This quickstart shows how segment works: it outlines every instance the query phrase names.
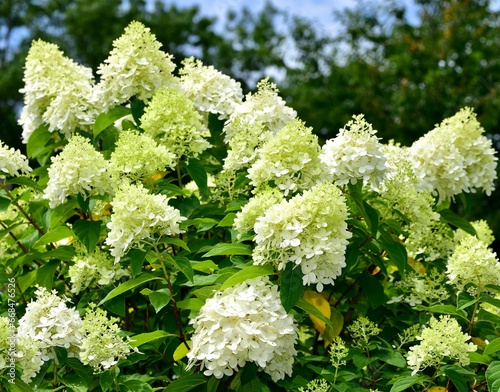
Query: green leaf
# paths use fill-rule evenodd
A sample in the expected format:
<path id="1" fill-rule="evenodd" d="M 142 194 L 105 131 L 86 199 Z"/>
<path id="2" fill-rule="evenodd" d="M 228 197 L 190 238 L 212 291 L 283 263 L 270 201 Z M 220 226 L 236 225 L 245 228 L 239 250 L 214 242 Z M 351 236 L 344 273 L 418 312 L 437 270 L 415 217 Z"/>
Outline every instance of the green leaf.
<path id="1" fill-rule="evenodd" d="M 185 375 L 169 384 L 162 392 L 183 392 L 190 391 L 207 382 L 207 377 L 201 374 L 188 374 L 190 375 Z"/>
<path id="2" fill-rule="evenodd" d="M 489 343 L 484 350 L 484 355 L 489 355 L 496 352 L 500 351 L 500 337 L 499 337 L 489 342 Z"/>
<path id="3" fill-rule="evenodd" d="M 494 361 L 492 362 L 491 362 L 486 370 L 485 375 L 487 382 L 489 391 L 499 391 L 500 389 L 500 361 Z"/>
<path id="4" fill-rule="evenodd" d="M 133 278 L 134 278 L 142 272 L 142 268 L 147 252 L 140 249 L 133 249 L 127 253 L 127 256 L 130 260 L 130 270 Z"/>
<path id="5" fill-rule="evenodd" d="M 478 363 L 488 365 L 492 360 L 488 355 L 484 355 L 476 352 L 469 352 L 468 354 L 470 362 L 473 363 Z"/>
<path id="6" fill-rule="evenodd" d="M 322 320 L 326 325 L 327 327 L 334 328 L 330 319 L 324 316 L 318 308 L 301 298 L 297 302 L 295 306 L 301 309 L 306 312 L 315 316 Z"/>
<path id="7" fill-rule="evenodd" d="M 52 243 L 55 243 L 63 239 L 73 236 L 73 232 L 68 227 L 64 226 L 60 226 L 46 233 L 41 237 L 37 240 L 33 246 L 34 248 Z"/>
<path id="8" fill-rule="evenodd" d="M 154 280 L 159 280 L 162 279 L 154 275 L 148 273 L 144 273 L 136 278 L 128 281 L 121 284 L 117 287 L 109 292 L 104 299 L 100 301 L 99 306 L 108 301 L 126 292 L 134 289 L 142 285 L 147 282 Z"/>
<path id="9" fill-rule="evenodd" d="M 168 337 L 177 337 L 177 335 L 170 333 L 168 333 L 162 330 L 157 330 L 153 332 L 139 334 L 131 337 L 130 345 L 133 347 L 138 347 L 145 344 L 162 339 L 166 339 Z"/>
<path id="10" fill-rule="evenodd" d="M 466 320 L 467 320 L 467 314 L 465 311 L 461 310 L 457 310 L 455 306 L 451 305 L 434 305 L 429 307 L 421 306 L 423 305 L 418 305 L 414 308 L 417 310 L 424 310 L 433 313 L 449 314 L 450 315 L 458 316 Z"/>
<path id="11" fill-rule="evenodd" d="M 123 106 L 117 106 L 112 108 L 106 113 L 101 113 L 96 119 L 93 128 L 93 135 L 94 139 L 103 131 L 117 120 L 131 113 L 130 109 Z"/>
<path id="12" fill-rule="evenodd" d="M 198 187 L 200 193 L 204 198 L 208 193 L 207 178 L 207 174 L 205 168 L 202 163 L 198 160 L 191 157 L 187 163 L 186 161 L 186 168 L 190 176 L 194 181 Z"/>
<path id="13" fill-rule="evenodd" d="M 464 218 L 457 215 L 452 211 L 448 209 L 445 209 L 438 211 L 441 216 L 445 221 L 454 226 L 461 229 L 470 234 L 475 236 L 476 232 L 473 226 Z"/>
<path id="14" fill-rule="evenodd" d="M 252 265 L 241 270 L 237 272 L 231 276 L 224 282 L 220 288 L 221 291 L 238 284 L 247 281 L 245 280 L 256 278 L 262 276 L 270 275 L 274 273 L 273 269 L 268 265 L 262 266 L 258 266 Z"/>
<path id="15" fill-rule="evenodd" d="M 218 222 L 214 219 L 210 218 L 197 218 L 193 219 L 187 220 L 183 222 L 180 224 L 181 229 L 191 226 L 195 226 L 198 228 L 197 232 L 202 232 L 210 230 L 212 227 L 216 226 Z"/>
<path id="16" fill-rule="evenodd" d="M 173 257 L 173 260 L 178 269 L 184 274 L 189 281 L 193 282 L 194 273 L 190 260 L 185 257 Z"/>
<path id="17" fill-rule="evenodd" d="M 52 134 L 48 131 L 48 127 L 46 125 L 42 125 L 35 130 L 29 137 L 26 148 L 28 158 L 36 158 L 46 152 L 46 145 L 48 141 L 52 139 Z"/>
<path id="18" fill-rule="evenodd" d="M 359 281 L 360 287 L 363 287 L 362 295 L 366 300 L 368 304 L 370 304 L 373 309 L 375 309 L 382 305 L 386 303 L 388 299 L 385 293 L 382 285 L 378 279 L 366 271 L 361 274 Z"/>
<path id="19" fill-rule="evenodd" d="M 119 372 L 119 368 L 118 367 L 114 367 L 102 373 L 101 374 L 99 378 L 99 383 L 103 392 L 106 392 L 111 389 L 114 385 L 114 383 L 115 379 Z"/>
<path id="20" fill-rule="evenodd" d="M 177 302 L 177 307 L 181 309 L 186 309 L 195 311 L 199 311 L 204 304 L 205 302 L 198 298 L 190 298 Z"/>
<path id="21" fill-rule="evenodd" d="M 408 388 L 426 379 L 421 376 L 415 376 L 417 375 L 413 376 L 404 376 L 397 379 L 396 380 L 390 390 L 390 392 L 399 392 L 404 391 Z"/>
<path id="22" fill-rule="evenodd" d="M 66 203 L 62 204 L 51 210 L 50 221 L 50 228 L 55 228 L 63 222 L 67 221 L 70 217 L 76 214 L 76 210 L 78 207 L 77 202 L 73 199 L 66 202 Z"/>
<path id="23" fill-rule="evenodd" d="M 56 277 L 56 270 L 61 264 L 59 260 L 50 260 L 49 262 L 36 270 L 37 272 L 36 280 L 37 284 L 51 290 L 53 286 L 54 280 L 55 275 Z"/>
<path id="24" fill-rule="evenodd" d="M 91 367 L 82 364 L 79 359 L 73 358 L 68 358 L 66 362 L 67 366 L 73 370 L 76 374 L 72 382 L 79 386 L 88 387 L 92 384 L 93 378 L 93 371 Z M 67 376 L 63 379 L 65 380 Z"/>
<path id="25" fill-rule="evenodd" d="M 55 346 L 53 349 L 54 349 L 58 363 L 63 366 L 66 362 L 68 357 L 68 353 L 66 349 L 62 347 Z"/>
<path id="26" fill-rule="evenodd" d="M 148 296 L 151 303 L 155 309 L 156 313 L 157 313 L 170 302 L 171 298 L 171 294 L 168 288 L 161 289 L 154 291 L 146 288 L 141 291 L 141 294 Z"/>
<path id="27" fill-rule="evenodd" d="M 218 226 L 221 227 L 232 227 L 235 219 L 236 218 L 236 214 L 234 213 L 229 213 L 219 222 Z"/>
<path id="28" fill-rule="evenodd" d="M 10 179 L 5 182 L 8 184 L 13 184 L 26 186 L 34 189 L 41 192 L 44 190 L 38 185 L 38 183 L 31 179 L 27 177 L 23 176 L 19 176 Z"/>
<path id="29" fill-rule="evenodd" d="M 390 350 L 382 350 L 376 354 L 377 357 L 383 361 L 387 363 L 396 367 L 403 368 L 407 366 L 407 363 L 404 357 L 398 352 Z"/>
<path id="30" fill-rule="evenodd" d="M 73 231 L 75 235 L 86 248 L 88 253 L 92 253 L 99 240 L 101 228 L 102 221 L 90 221 L 79 219 L 73 223 Z"/>
<path id="31" fill-rule="evenodd" d="M 21 378 L 16 377 L 15 382 L 15 384 L 11 384 L 11 391 L 14 392 L 34 392 L 33 388 L 20 379 Z"/>
<path id="32" fill-rule="evenodd" d="M 458 392 L 466 392 L 470 389 L 469 388 L 466 383 L 463 376 L 455 370 L 451 369 L 445 369 L 445 371 L 444 372 L 455 386 L 457 388 Z"/>
<path id="33" fill-rule="evenodd" d="M 186 250 L 189 252 L 191 252 L 189 248 L 186 243 L 182 240 L 178 238 L 167 237 L 163 237 L 159 242 L 160 243 L 165 243 L 177 246 Z"/>
<path id="34" fill-rule="evenodd" d="M 221 255 L 252 255 L 252 248 L 248 245 L 236 242 L 237 243 L 220 243 L 214 246 L 209 252 L 205 253 L 202 257 L 209 257 Z"/>
<path id="35" fill-rule="evenodd" d="M 380 227 L 378 232 L 382 235 L 378 239 L 379 242 L 387 252 L 388 256 L 393 262 L 401 273 L 404 273 L 405 269 L 406 269 L 408 256 L 407 255 L 406 249 L 403 245 L 393 238 L 391 234 Z"/>
<path id="36" fill-rule="evenodd" d="M 129 391 L 136 392 L 152 392 L 153 388 L 148 384 L 142 381 L 138 380 L 128 380 L 123 382 L 123 384 L 127 387 Z"/>
<path id="37" fill-rule="evenodd" d="M 281 302 L 284 308 L 287 313 L 294 307 L 297 302 L 302 296 L 305 290 L 305 288 L 302 281 L 303 275 L 301 268 L 293 263 L 289 261 L 286 265 L 285 269 L 282 274 L 281 278 L 280 289 L 280 296 Z"/>
<path id="38" fill-rule="evenodd" d="M 0 196 L 0 211 L 6 211 L 8 208 L 11 202 L 11 199 L 7 197 Z"/>
<path id="39" fill-rule="evenodd" d="M 141 124 L 141 118 L 144 113 L 146 105 L 143 101 L 136 98 L 132 101 L 131 106 L 131 110 L 132 116 L 137 125 L 140 126 Z"/>

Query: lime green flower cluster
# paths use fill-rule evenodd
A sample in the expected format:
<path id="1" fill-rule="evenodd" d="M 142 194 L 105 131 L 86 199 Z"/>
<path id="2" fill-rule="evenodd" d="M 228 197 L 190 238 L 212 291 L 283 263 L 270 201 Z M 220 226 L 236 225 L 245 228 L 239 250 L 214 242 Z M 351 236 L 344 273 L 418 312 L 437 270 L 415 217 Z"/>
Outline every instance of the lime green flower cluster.
<path id="1" fill-rule="evenodd" d="M 110 165 L 109 170 L 114 183 L 118 184 L 123 177 L 133 181 L 144 180 L 158 172 L 165 170 L 166 167 L 173 168 L 174 164 L 175 156 L 166 146 L 158 144 L 151 136 L 134 131 L 121 131 L 117 140 L 115 150 L 112 152 L 109 163 Z"/>
<path id="2" fill-rule="evenodd" d="M 178 90 L 170 87 L 157 90 L 145 112 L 141 119 L 141 125 L 147 135 L 151 136 L 159 143 L 167 147 L 168 151 L 175 155 L 175 160 L 176 164 L 182 157 L 196 157 L 205 150 L 210 147 L 210 143 L 203 137 L 209 135 L 209 131 L 205 124 L 201 115 L 196 109 L 193 103 Z"/>
<path id="3" fill-rule="evenodd" d="M 456 247 L 454 252 L 448 261 L 447 266 L 448 283 L 455 285 L 459 290 L 463 290 L 467 284 L 474 284 L 479 291 L 485 290 L 485 286 L 490 284 L 495 285 L 500 285 L 500 263 L 495 253 L 490 249 L 486 243 L 471 235 L 464 237 Z"/>
<path id="4" fill-rule="evenodd" d="M 251 180 L 252 185 L 258 188 L 263 185 L 273 182 L 286 196 L 311 187 L 321 182 L 325 177 L 324 169 L 319 157 L 320 149 L 317 136 L 312 133 L 312 128 L 308 127 L 301 120 L 293 120 L 277 132 L 276 136 L 267 141 L 257 152 L 258 158 L 248 170 L 248 176 Z"/>
<path id="5" fill-rule="evenodd" d="M 422 188 L 410 162 L 408 148 L 392 143 L 383 146 L 382 150 L 387 158 L 388 173 L 379 189 L 382 199 L 387 205 L 387 216 L 401 221 L 406 227 L 408 235 L 405 241 L 408 253 L 415 258 L 420 257 L 428 261 L 432 261 L 450 256 L 454 248 L 452 232 L 440 219 L 440 215 L 434 209 L 435 201 L 430 191 Z M 400 213 L 404 218 L 402 220 Z"/>
<path id="6" fill-rule="evenodd" d="M 111 247 L 111 255 L 115 257 L 115 261 L 119 261 L 120 259 L 133 244 L 141 246 L 141 241 L 148 240 L 156 233 L 162 235 L 174 235 L 182 232 L 179 227 L 179 223 L 187 218 L 181 216 L 179 210 L 167 204 L 169 199 L 164 195 L 160 194 L 151 194 L 145 187 L 140 184 L 135 185 L 125 182 L 117 188 L 116 193 L 112 201 L 113 211 L 110 222 L 106 223 L 109 230 L 105 243 Z"/>
<path id="7" fill-rule="evenodd" d="M 125 358 L 133 351 L 138 352 L 137 348 L 132 349 L 130 343 L 130 339 L 126 340 L 120 337 L 121 331 L 117 324 L 119 318 L 107 318 L 106 312 L 98 307 L 94 304 L 90 304 L 83 319 L 82 326 L 80 332 L 83 334 L 79 355 L 81 362 L 86 365 L 90 365 L 96 372 L 101 372 L 106 370 L 117 364 L 118 360 Z"/>
<path id="8" fill-rule="evenodd" d="M 333 284 L 336 277 L 340 275 L 342 269 L 345 265 L 345 252 L 348 241 L 352 234 L 347 230 L 348 211 L 344 197 L 336 186 L 330 183 L 322 183 L 288 200 L 284 200 L 266 210 L 264 216 L 258 217 L 254 227 L 256 245 L 253 252 L 253 259 L 256 264 L 275 263 L 279 270 L 284 270 L 287 263 L 293 263 L 301 268 L 303 275 L 303 285 L 315 284 L 318 291 L 322 291 L 325 284 Z"/>
<path id="9" fill-rule="evenodd" d="M 152 97 L 156 90 L 163 86 L 169 86 L 175 83 L 172 72 L 175 68 L 171 55 L 160 50 L 161 43 L 157 41 L 154 34 L 140 22 L 134 21 L 125 29 L 125 33 L 113 42 L 113 49 L 109 56 L 99 68 L 97 72 L 101 77 L 99 82 L 95 87 L 94 98 L 101 106 L 101 111 L 104 112 L 109 108 L 129 101 L 132 96 L 142 100 L 147 100 Z"/>
<path id="10" fill-rule="evenodd" d="M 257 157 L 257 149 L 270 139 L 281 129 L 288 123 L 296 118 L 296 112 L 292 109 L 286 106 L 286 102 L 279 96 L 277 87 L 266 78 L 260 81 L 257 85 L 257 91 L 255 94 L 249 93 L 243 103 L 234 107 L 233 111 L 224 126 L 225 140 L 228 144 L 228 155 L 224 163 L 224 170 L 236 170 L 250 166 Z"/>
<path id="11" fill-rule="evenodd" d="M 69 267 L 68 274 L 72 283 L 71 292 L 77 294 L 89 287 L 94 287 L 97 285 L 108 285 L 124 276 L 129 276 L 129 271 L 121 268 L 120 264 L 115 264 L 113 258 L 106 252 L 98 248 L 94 250 L 91 254 L 87 253 L 86 249 L 82 246 L 75 244 L 77 255 L 71 260 L 75 263 Z"/>
<path id="12" fill-rule="evenodd" d="M 24 105 L 20 116 L 19 123 L 23 129 L 22 137 L 26 144 L 30 136 L 43 123 L 48 124 L 49 132 L 59 131 L 69 138 L 76 128 L 89 129 L 97 114 L 96 107 L 92 102 L 94 79 L 92 70 L 76 63 L 72 60 L 64 56 L 63 52 L 56 45 L 38 40 L 33 42 L 27 56 L 23 80 L 26 86 L 20 90 L 24 95 Z"/>
<path id="13" fill-rule="evenodd" d="M 326 379 L 316 379 L 311 381 L 306 385 L 305 390 L 303 386 L 299 388 L 299 392 L 329 392 L 331 388 L 331 386 Z"/>
<path id="14" fill-rule="evenodd" d="M 13 331 L 10 329 L 10 325 L 9 318 L 0 316 L 0 370 L 5 368 L 7 364 L 7 353 L 9 350 L 11 342 L 9 337 L 13 335 Z"/>
<path id="15" fill-rule="evenodd" d="M 462 332 L 461 328 L 457 321 L 448 315 L 440 316 L 439 320 L 431 318 L 429 326 L 424 328 L 417 338 L 421 343 L 410 347 L 407 359 L 408 366 L 413 370 L 412 375 L 416 374 L 420 371 L 428 367 L 433 367 L 440 366 L 446 358 L 458 362 L 463 366 L 469 365 L 470 361 L 468 353 L 477 351 L 477 347 L 473 342 L 467 343 L 471 336 Z"/>
<path id="16" fill-rule="evenodd" d="M 492 229 L 490 228 L 488 223 L 484 220 L 480 220 L 476 221 L 470 222 L 476 232 L 476 237 L 487 245 L 491 245 L 495 239 L 493 233 Z M 462 239 L 470 234 L 461 229 L 456 229 L 454 239 L 458 245 Z"/>
<path id="17" fill-rule="evenodd" d="M 471 108 L 466 107 L 462 109 L 452 117 L 445 119 L 442 123 L 415 142 L 410 148 L 410 154 L 416 175 L 421 182 L 421 186 L 434 192 L 439 195 L 440 200 L 447 200 L 462 192 L 474 192 L 481 187 L 489 196 L 494 189 L 494 181 L 496 177 L 496 163 L 497 159 L 491 141 L 483 135 L 484 130 L 476 119 L 476 115 Z"/>
<path id="18" fill-rule="evenodd" d="M 279 203 L 283 200 L 283 196 L 277 188 L 264 188 L 254 195 L 242 209 L 236 215 L 233 226 L 238 232 L 239 237 L 244 234 L 252 231 L 257 220 L 257 218 L 262 217 L 268 209 L 274 205 Z"/>
<path id="19" fill-rule="evenodd" d="M 381 329 L 377 327 L 377 325 L 366 317 L 362 316 L 354 320 L 352 324 L 349 326 L 347 328 L 352 338 L 353 346 L 358 347 L 365 347 L 369 345 L 372 336 L 377 336 L 381 331 Z"/>
<path id="20" fill-rule="evenodd" d="M 179 70 L 180 78 L 180 86 L 186 97 L 193 101 L 196 108 L 202 112 L 218 114 L 220 119 L 227 119 L 233 111 L 234 107 L 242 103 L 243 95 L 241 84 L 230 77 L 218 71 L 212 66 L 206 66 L 199 60 L 191 57 L 186 59 L 182 63 L 183 67 Z"/>
<path id="21" fill-rule="evenodd" d="M 100 152 L 96 151 L 87 139 L 82 136 L 74 135 L 69 141 L 60 154 L 51 158 L 52 164 L 48 169 L 49 181 L 42 197 L 49 200 L 50 208 L 54 208 L 61 204 L 65 203 L 67 196 L 80 194 L 84 197 L 99 194 L 112 193 L 112 185 L 110 175 L 108 170 L 109 164 Z"/>

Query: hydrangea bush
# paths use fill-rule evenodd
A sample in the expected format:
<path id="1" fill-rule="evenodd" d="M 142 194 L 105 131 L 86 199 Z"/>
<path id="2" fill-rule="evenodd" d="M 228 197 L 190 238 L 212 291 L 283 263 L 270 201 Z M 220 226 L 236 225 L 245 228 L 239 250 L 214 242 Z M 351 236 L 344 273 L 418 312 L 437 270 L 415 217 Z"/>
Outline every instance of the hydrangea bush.
<path id="1" fill-rule="evenodd" d="M 379 139 L 368 118 L 356 113 L 335 138 L 322 143 L 280 96 L 277 87 L 266 78 L 260 81 L 255 92 L 244 95 L 239 82 L 194 58 L 184 59 L 179 70 L 147 27 L 134 21 L 114 43 L 110 55 L 95 72 L 65 57 L 56 45 L 34 41 L 25 64 L 24 106 L 19 119 L 27 155 L 0 143 L 0 281 L 0 389 L 18 391 L 310 391 L 500 391 L 500 262 L 490 246 L 494 238 L 486 220 L 470 222 L 465 215 L 471 191 L 490 194 L 495 188 L 497 157 L 472 108 L 463 108 L 407 147 Z"/>

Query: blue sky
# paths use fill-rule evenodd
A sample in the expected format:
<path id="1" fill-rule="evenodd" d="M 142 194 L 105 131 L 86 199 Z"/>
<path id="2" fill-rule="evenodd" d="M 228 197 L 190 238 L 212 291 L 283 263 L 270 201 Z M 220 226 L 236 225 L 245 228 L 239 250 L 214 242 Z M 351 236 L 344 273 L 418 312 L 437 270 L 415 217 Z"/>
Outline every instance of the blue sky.
<path id="1" fill-rule="evenodd" d="M 326 31 L 331 31 L 336 28 L 333 16 L 333 10 L 341 10 L 347 7 L 354 7 L 357 2 L 356 0 L 272 0 L 272 4 L 276 6 L 279 10 L 284 10 L 291 14 L 301 16 L 310 20 Z M 197 5 L 200 7 L 202 13 L 206 15 L 222 17 L 231 9 L 236 10 L 246 7 L 257 12 L 264 7 L 266 0 L 164 0 L 168 4 L 175 4 L 181 7 Z"/>

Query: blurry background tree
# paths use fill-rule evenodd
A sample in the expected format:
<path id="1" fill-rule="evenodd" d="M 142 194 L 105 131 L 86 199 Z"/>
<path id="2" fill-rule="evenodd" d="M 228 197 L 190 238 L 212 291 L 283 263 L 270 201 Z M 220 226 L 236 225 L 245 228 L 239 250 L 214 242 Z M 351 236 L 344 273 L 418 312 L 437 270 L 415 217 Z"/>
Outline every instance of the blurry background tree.
<path id="1" fill-rule="evenodd" d="M 344 10 L 331 16 L 340 24 L 336 35 L 327 34 L 309 20 L 294 15 L 292 11 L 280 10 L 268 2 L 258 14 L 247 9 L 227 14 L 223 28 L 217 28 L 217 18 L 202 15 L 198 7 L 182 8 L 159 1 L 131 0 L 3 0 L 0 4 L 0 115 L 2 119 L 0 138 L 10 146 L 22 148 L 17 117 L 22 103 L 21 88 L 24 59 L 32 39 L 39 38 L 58 44 L 68 56 L 94 69 L 107 57 L 113 38 L 118 37 L 131 20 L 138 20 L 146 24 L 163 44 L 163 49 L 174 55 L 177 62 L 192 54 L 239 80 L 246 91 L 251 90 L 259 79 L 267 74 L 273 75 L 282 95 L 307 123 L 323 138 L 332 137 L 354 114 L 363 113 L 385 141 L 392 139 L 407 146 L 465 105 L 474 107 L 480 121 L 499 149 L 500 142 L 500 12 L 493 10 L 491 0 L 414 0 L 412 18 L 402 1 L 359 1 L 356 7 Z M 490 198 L 472 194 L 469 204 L 472 216 L 484 216 L 484 209 L 489 210 L 488 221 L 500 238 L 500 190 Z"/>

